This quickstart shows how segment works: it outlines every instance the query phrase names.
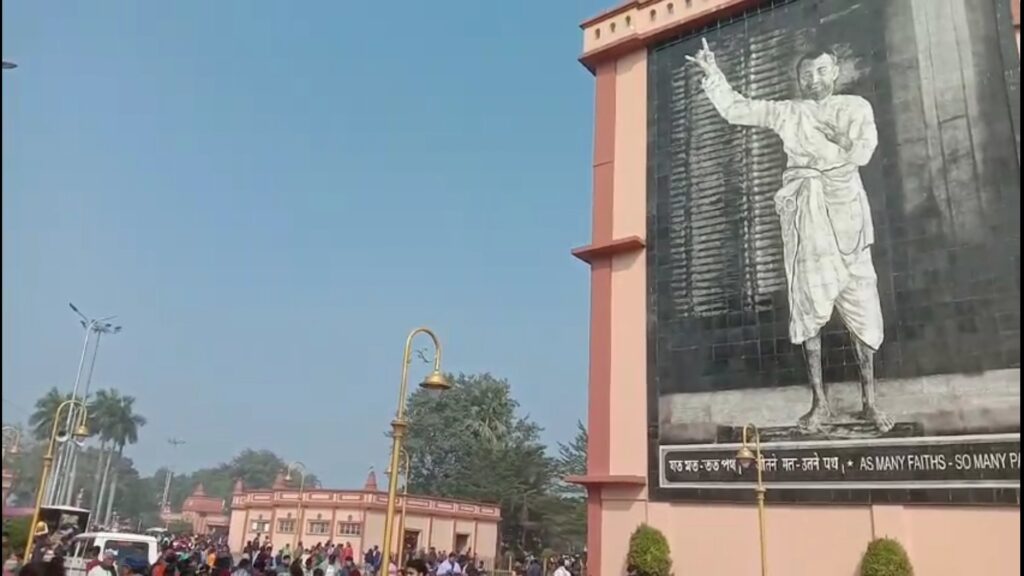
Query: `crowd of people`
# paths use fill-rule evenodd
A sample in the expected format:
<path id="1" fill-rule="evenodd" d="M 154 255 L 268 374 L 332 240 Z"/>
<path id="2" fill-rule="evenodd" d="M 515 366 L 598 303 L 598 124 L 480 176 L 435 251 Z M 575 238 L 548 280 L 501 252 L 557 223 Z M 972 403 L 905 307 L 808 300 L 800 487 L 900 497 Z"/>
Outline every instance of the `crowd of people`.
<path id="1" fill-rule="evenodd" d="M 269 543 L 255 540 L 246 544 L 240 555 L 233 555 L 224 540 L 201 537 L 179 537 L 165 536 L 160 542 L 161 551 L 156 562 L 151 565 L 145 556 L 96 547 L 86 551 L 85 576 L 437 576 L 486 576 L 483 563 L 468 553 L 458 554 L 430 549 L 408 555 L 400 568 L 393 557 L 385 566 L 379 546 L 374 546 L 359 554 L 350 543 L 321 543 L 307 549 L 299 543 L 293 551 L 289 545 L 275 551 Z M 66 576 L 65 557 L 67 550 L 65 539 L 52 539 L 36 547 L 37 552 L 28 562 L 22 563 L 17 553 L 5 549 L 9 555 L 4 567 L 4 576 Z"/>
<path id="2" fill-rule="evenodd" d="M 382 553 L 378 545 L 359 553 L 353 549 L 351 543 L 319 543 L 307 549 L 300 541 L 293 551 L 288 544 L 275 552 L 267 539 L 263 541 L 258 537 L 245 545 L 236 572 L 233 576 L 275 576 L 287 571 L 289 576 L 396 576 L 402 572 L 408 572 L 408 566 L 412 565 L 415 570 L 422 568 L 425 574 L 433 576 L 485 576 L 484 564 L 468 551 L 460 554 L 439 551 L 434 548 L 421 550 L 405 558 L 404 567 L 400 567 L 393 555 L 385 565 Z"/>
<path id="3" fill-rule="evenodd" d="M 328 542 L 306 547 L 300 542 L 293 548 L 287 544 L 276 551 L 268 538 L 258 537 L 244 545 L 243 549 L 233 554 L 223 537 L 178 536 L 165 535 L 160 541 L 160 553 L 156 562 L 150 565 L 147 557 L 129 551 L 94 548 L 86 551 L 85 576 L 454 576 L 487 576 L 484 563 L 470 551 L 457 553 L 429 548 L 406 554 L 400 566 L 393 557 L 385 564 L 380 548 L 376 545 L 362 551 L 356 550 L 350 542 L 340 543 Z M 68 534 L 54 534 L 40 542 L 32 559 L 24 565 L 17 553 L 9 551 L 5 537 L 5 552 L 10 554 L 4 566 L 4 576 L 65 576 L 64 557 L 68 547 Z M 577 555 L 545 558 L 528 557 L 510 566 L 515 576 L 579 576 L 585 572 L 583 559 Z"/>

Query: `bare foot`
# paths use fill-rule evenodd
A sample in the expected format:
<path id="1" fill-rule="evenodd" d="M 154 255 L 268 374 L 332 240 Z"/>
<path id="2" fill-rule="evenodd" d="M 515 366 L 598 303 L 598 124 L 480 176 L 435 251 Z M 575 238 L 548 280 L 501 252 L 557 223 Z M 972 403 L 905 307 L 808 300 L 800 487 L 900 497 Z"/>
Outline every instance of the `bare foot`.
<path id="1" fill-rule="evenodd" d="M 861 417 L 866 420 L 871 421 L 881 433 L 887 433 L 893 428 L 895 421 L 890 416 L 873 406 L 865 407 L 861 414 Z"/>
<path id="2" fill-rule="evenodd" d="M 799 419 L 798 423 L 801 428 L 806 431 L 820 431 L 824 423 L 828 422 L 832 417 L 831 411 L 827 404 L 819 404 L 815 403 L 812 407 L 810 411 Z"/>

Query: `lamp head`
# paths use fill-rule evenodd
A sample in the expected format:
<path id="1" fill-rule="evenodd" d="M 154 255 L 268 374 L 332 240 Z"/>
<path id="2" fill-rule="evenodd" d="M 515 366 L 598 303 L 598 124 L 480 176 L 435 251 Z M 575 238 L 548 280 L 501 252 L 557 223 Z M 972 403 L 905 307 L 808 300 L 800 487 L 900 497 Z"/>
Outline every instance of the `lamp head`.
<path id="1" fill-rule="evenodd" d="M 292 475 L 292 469 L 289 467 L 287 470 L 285 477 L 285 481 L 290 482 L 291 482 L 293 478 Z"/>
<path id="2" fill-rule="evenodd" d="M 79 442 L 83 441 L 90 436 L 90 432 L 87 426 L 83 423 L 78 426 L 75 430 L 73 434 L 74 439 Z"/>
<path id="3" fill-rule="evenodd" d="M 736 452 L 735 459 L 742 468 L 747 469 L 753 464 L 756 459 L 755 455 L 748 446 L 744 445 Z"/>
<path id="4" fill-rule="evenodd" d="M 8 451 L 8 455 L 18 455 L 22 452 L 20 448 L 19 443 L 15 442 L 12 446 Z"/>
<path id="5" fill-rule="evenodd" d="M 451 385 L 440 371 L 435 369 L 426 377 L 420 385 L 421 388 L 432 394 L 439 394 L 451 388 Z"/>

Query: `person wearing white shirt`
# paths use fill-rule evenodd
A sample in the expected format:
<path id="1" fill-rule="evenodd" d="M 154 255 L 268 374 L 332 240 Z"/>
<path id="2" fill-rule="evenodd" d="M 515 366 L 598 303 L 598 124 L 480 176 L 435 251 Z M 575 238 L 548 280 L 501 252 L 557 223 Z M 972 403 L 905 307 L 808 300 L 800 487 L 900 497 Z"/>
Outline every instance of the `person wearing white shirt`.
<path id="1" fill-rule="evenodd" d="M 87 576 L 114 576 L 116 572 L 114 568 L 115 556 L 114 552 L 111 550 L 105 550 L 100 557 L 101 562 L 88 571 Z"/>
<path id="2" fill-rule="evenodd" d="M 438 568 L 436 572 L 437 576 L 443 576 L 460 575 L 463 573 L 454 553 L 448 555 L 448 557 Z"/>

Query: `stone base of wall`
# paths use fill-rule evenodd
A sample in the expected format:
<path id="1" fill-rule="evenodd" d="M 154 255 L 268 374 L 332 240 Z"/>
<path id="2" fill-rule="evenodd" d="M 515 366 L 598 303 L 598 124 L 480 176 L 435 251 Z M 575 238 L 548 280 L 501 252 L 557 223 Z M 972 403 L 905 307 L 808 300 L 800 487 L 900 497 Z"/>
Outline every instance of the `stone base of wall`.
<path id="1" fill-rule="evenodd" d="M 879 381 L 876 386 L 879 406 L 898 422 L 916 425 L 924 435 L 940 435 L 1018 431 L 1020 422 L 1020 369 L 1007 369 L 976 374 L 941 375 L 907 379 Z M 751 421 L 763 428 L 793 426 L 810 407 L 811 393 L 808 386 L 790 386 L 778 388 L 664 395 L 660 401 L 662 443 L 714 442 L 721 426 L 741 426 Z M 861 407 L 860 385 L 856 381 L 828 384 L 827 391 L 833 411 L 839 421 L 851 420 Z"/>
<path id="2" fill-rule="evenodd" d="M 860 558 L 870 539 L 887 536 L 898 540 L 907 548 L 917 574 L 932 576 L 1015 576 L 1020 574 L 1020 508 L 986 508 L 882 505 L 868 506 L 777 506 L 767 507 L 766 536 L 769 573 L 790 576 L 856 576 Z M 757 515 L 754 505 L 718 505 L 651 503 L 643 499 L 643 493 L 609 492 L 603 496 L 601 561 L 603 575 L 624 574 L 629 535 L 642 522 L 661 529 L 670 543 L 674 574 L 741 576 L 760 573 Z"/>

